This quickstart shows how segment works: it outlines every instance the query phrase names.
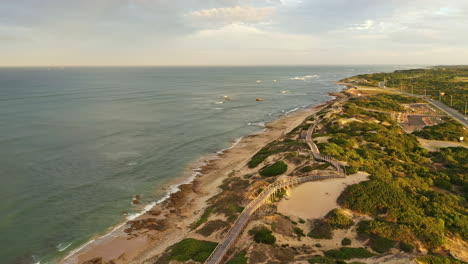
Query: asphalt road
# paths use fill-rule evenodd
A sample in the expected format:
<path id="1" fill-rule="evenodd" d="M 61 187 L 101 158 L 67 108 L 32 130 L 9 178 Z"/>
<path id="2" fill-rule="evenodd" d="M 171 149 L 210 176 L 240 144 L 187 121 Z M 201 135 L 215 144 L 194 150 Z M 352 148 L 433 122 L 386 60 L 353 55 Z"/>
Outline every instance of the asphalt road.
<path id="1" fill-rule="evenodd" d="M 468 117 L 465 117 L 464 115 L 452 108 L 439 101 L 430 99 L 425 99 L 427 102 L 438 108 L 453 118 L 458 121 L 466 127 L 468 127 Z M 405 95 L 413 96 L 421 98 L 425 97 L 421 95 L 416 95 L 409 93 L 405 92 L 401 92 L 397 90 L 392 89 L 392 90 Z"/>

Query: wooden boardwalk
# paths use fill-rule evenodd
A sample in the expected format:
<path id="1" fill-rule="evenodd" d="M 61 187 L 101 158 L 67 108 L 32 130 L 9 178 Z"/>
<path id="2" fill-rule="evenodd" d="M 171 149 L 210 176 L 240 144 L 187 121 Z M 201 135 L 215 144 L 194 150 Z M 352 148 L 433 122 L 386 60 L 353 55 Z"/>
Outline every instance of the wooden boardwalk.
<path id="1" fill-rule="evenodd" d="M 341 178 L 346 177 L 345 170 L 339 162 L 328 156 L 320 154 L 319 150 L 315 143 L 312 140 L 312 135 L 316 128 L 317 124 L 323 120 L 322 118 L 309 127 L 306 137 L 306 141 L 311 150 L 314 158 L 318 160 L 327 162 L 337 169 L 337 175 L 311 175 L 280 182 L 273 183 L 268 186 L 253 200 L 245 207 L 243 211 L 224 238 L 218 245 L 206 261 L 205 264 L 218 264 L 222 262 L 229 249 L 235 242 L 248 222 L 250 216 L 272 196 L 282 189 L 286 188 L 306 182 L 332 178 Z"/>

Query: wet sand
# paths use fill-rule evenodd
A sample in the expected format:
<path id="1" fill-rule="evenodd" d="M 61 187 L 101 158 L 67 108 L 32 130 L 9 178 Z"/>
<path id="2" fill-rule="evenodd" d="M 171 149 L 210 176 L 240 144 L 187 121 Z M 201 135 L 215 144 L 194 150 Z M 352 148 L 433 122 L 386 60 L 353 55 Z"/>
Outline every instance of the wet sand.
<path id="1" fill-rule="evenodd" d="M 347 186 L 355 184 L 368 179 L 368 173 L 359 172 L 346 178 L 338 178 L 312 182 L 308 182 L 298 186 L 290 191 L 289 199 L 284 199 L 279 202 L 278 207 L 278 212 L 288 216 L 294 216 L 306 219 L 310 219 L 323 218 L 329 211 L 340 206 L 336 202 L 339 196 Z"/>
<path id="2" fill-rule="evenodd" d="M 94 259 L 96 263 L 107 263 L 112 261 L 116 264 L 125 263 L 142 263 L 163 252 L 168 247 L 190 235 L 190 224 L 198 219 L 206 206 L 206 201 L 221 191 L 217 188 L 230 173 L 242 175 L 248 171 L 246 164 L 251 157 L 265 145 L 287 133 L 299 125 L 308 117 L 321 110 L 327 103 L 321 105 L 293 113 L 268 123 L 264 132 L 244 137 L 234 148 L 225 151 L 220 158 L 209 161 L 201 170 L 201 175 L 197 176 L 192 183 L 181 185 L 181 190 L 162 203 L 158 204 L 148 212 L 135 220 L 142 220 L 149 219 L 163 221 L 161 229 L 156 230 L 152 227 L 143 225 L 143 227 L 131 232 L 123 232 L 129 225 L 125 225 L 105 237 L 101 237 L 65 258 L 61 263 L 73 264 L 82 263 Z"/>

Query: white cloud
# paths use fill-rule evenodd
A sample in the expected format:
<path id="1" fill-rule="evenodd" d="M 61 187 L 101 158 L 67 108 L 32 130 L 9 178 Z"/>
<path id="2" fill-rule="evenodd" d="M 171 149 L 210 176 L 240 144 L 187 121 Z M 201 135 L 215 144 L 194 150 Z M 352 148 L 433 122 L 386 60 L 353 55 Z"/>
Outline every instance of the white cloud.
<path id="1" fill-rule="evenodd" d="M 378 24 L 373 20 L 367 20 L 363 23 L 359 24 L 355 24 L 351 25 L 350 29 L 352 30 L 363 31 L 369 30 L 375 28 L 375 26 Z"/>
<path id="2" fill-rule="evenodd" d="M 266 21 L 271 17 L 274 11 L 274 8 L 270 7 L 254 8 L 256 7 L 240 7 L 238 6 L 236 7 L 216 8 L 206 9 L 195 11 L 190 13 L 189 16 L 195 19 L 200 22 L 209 23 L 221 23 L 225 24 L 238 23 L 258 23 Z"/>

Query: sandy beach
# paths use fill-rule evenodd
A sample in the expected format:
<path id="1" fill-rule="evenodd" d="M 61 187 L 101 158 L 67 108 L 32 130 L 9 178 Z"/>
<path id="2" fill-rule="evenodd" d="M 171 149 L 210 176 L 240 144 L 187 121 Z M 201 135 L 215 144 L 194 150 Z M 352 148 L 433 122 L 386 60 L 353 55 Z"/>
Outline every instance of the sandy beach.
<path id="1" fill-rule="evenodd" d="M 322 218 L 331 210 L 340 206 L 337 203 L 337 199 L 347 186 L 355 184 L 368 179 L 368 173 L 360 172 L 345 178 L 337 178 L 320 181 L 308 182 L 291 189 L 289 199 L 282 199 L 278 205 L 278 212 L 284 215 L 298 217 L 305 219 L 315 219 Z"/>
<path id="2" fill-rule="evenodd" d="M 250 170 L 245 166 L 248 160 L 265 145 L 285 134 L 303 122 L 305 118 L 310 117 L 328 104 L 324 104 L 295 112 L 268 123 L 263 132 L 244 137 L 236 146 L 223 152 L 218 159 L 209 160 L 200 170 L 201 174 L 196 177 L 191 183 L 181 185 L 179 192 L 173 194 L 165 201 L 155 206 L 146 213 L 134 220 L 129 222 L 111 233 L 97 239 L 66 257 L 61 263 L 71 264 L 86 263 L 105 263 L 113 261 L 115 263 L 142 263 L 161 253 L 168 247 L 186 237 L 190 234 L 190 224 L 197 220 L 205 207 L 208 199 L 220 192 L 219 186 L 230 173 L 246 173 Z"/>

